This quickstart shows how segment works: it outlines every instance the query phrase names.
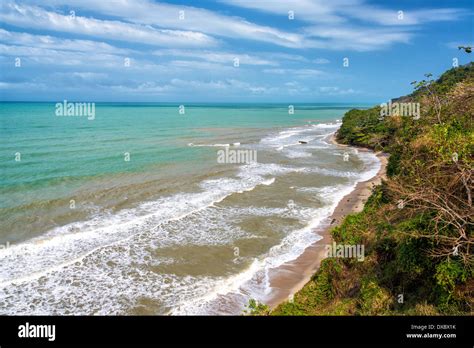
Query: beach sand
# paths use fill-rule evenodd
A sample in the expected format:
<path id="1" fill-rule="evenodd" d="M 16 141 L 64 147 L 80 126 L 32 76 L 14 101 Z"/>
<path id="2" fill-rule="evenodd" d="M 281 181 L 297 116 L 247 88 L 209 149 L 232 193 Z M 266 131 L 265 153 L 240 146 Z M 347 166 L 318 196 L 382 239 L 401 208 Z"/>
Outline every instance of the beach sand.
<path id="1" fill-rule="evenodd" d="M 318 269 L 321 262 L 325 257 L 325 246 L 332 243 L 332 239 L 330 233 L 331 229 L 342 221 L 346 215 L 353 213 L 362 211 L 364 205 L 372 191 L 372 187 L 379 184 L 386 176 L 387 155 L 383 153 L 375 153 L 381 162 L 381 167 L 377 175 L 367 181 L 358 183 L 355 189 L 341 200 L 332 215 L 317 229 L 313 231 L 323 237 L 321 239 L 310 246 L 296 259 L 271 270 L 269 274 L 270 285 L 272 290 L 266 304 L 273 309 L 279 304 L 287 300 L 307 283 Z M 343 147 L 347 146 L 336 142 L 334 134 L 328 141 Z M 371 150 L 363 148 L 358 148 L 358 151 L 371 151 Z"/>

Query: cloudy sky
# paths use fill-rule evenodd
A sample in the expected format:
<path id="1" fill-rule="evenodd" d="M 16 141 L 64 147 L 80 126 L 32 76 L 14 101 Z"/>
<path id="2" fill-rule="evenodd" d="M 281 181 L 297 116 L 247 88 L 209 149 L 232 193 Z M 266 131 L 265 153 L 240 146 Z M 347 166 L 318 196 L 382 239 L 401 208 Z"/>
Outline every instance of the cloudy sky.
<path id="1" fill-rule="evenodd" d="M 436 75 L 451 67 L 455 58 L 463 65 L 472 57 L 457 49 L 457 45 L 473 45 L 473 9 L 471 0 L 443 1 L 399 0 L 395 1 L 345 0 L 228 0 L 205 1 L 108 0 L 2 0 L 0 6 L 0 100 L 46 101 L 71 100 L 94 101 L 243 102 L 380 102 L 411 91 L 410 82 L 430 72 Z"/>

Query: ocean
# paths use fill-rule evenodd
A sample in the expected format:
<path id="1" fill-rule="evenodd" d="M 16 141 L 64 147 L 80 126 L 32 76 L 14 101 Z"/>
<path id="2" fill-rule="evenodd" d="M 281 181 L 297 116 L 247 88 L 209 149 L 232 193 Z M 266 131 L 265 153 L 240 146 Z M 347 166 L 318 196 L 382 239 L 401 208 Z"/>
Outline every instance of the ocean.
<path id="1" fill-rule="evenodd" d="M 327 139 L 338 129 L 343 114 L 351 108 L 367 105 L 321 104 L 295 104 L 293 113 L 284 104 L 206 104 L 96 103 L 94 116 L 57 116 L 55 103 L 8 103 L 0 105 L 0 314 L 122 315 L 241 314 L 250 297 L 263 302 L 271 295 L 267 271 L 299 256 L 304 249 L 321 238 L 313 229 L 326 221 L 341 199 L 355 188 L 356 184 L 375 176 L 380 166 L 374 154 L 331 144 Z M 228 157 L 237 153 L 254 155 L 254 161 L 245 161 L 246 156 Z"/>

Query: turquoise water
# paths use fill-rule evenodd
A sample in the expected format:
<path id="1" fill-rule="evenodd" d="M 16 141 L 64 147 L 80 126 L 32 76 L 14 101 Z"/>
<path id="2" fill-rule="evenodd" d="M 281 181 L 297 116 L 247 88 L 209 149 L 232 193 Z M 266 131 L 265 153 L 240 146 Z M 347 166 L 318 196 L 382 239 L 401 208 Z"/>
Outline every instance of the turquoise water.
<path id="1" fill-rule="evenodd" d="M 270 129 L 276 127 L 287 127 L 304 123 L 307 120 L 314 120 L 317 111 L 317 120 L 323 122 L 336 119 L 348 109 L 340 105 L 297 105 L 295 115 L 288 115 L 288 105 L 242 105 L 205 106 L 195 105 L 185 106 L 185 115 L 179 114 L 178 104 L 172 106 L 148 104 L 135 105 L 129 104 L 96 104 L 96 119 L 90 120 L 86 117 L 55 117 L 55 103 L 0 103 L 0 154 L 2 174 L 0 181 L 2 197 L 0 208 L 15 207 L 18 203 L 17 199 L 9 200 L 9 194 L 20 192 L 34 194 L 35 190 L 47 187 L 51 187 L 51 197 L 60 192 L 64 182 L 70 185 L 95 176 L 118 173 L 146 171 L 149 166 L 183 163 L 190 166 L 199 165 L 200 160 L 195 151 L 186 145 L 192 140 L 196 142 L 217 137 L 220 131 L 241 128 L 244 133 L 248 129 Z M 132 161 L 124 162 L 124 156 L 126 152 L 130 153 Z M 15 153 L 21 153 L 21 162 L 15 161 Z M 28 197 L 22 200 L 27 203 Z"/>
<path id="2" fill-rule="evenodd" d="M 54 104 L 38 103 L 1 103 L 0 107 L 1 121 L 1 151 L 2 167 L 7 171 L 2 178 L 2 186 L 35 182 L 39 176 L 43 179 L 70 176 L 96 175 L 102 173 L 112 173 L 126 170 L 133 171 L 138 170 L 149 163 L 161 163 L 192 160 L 191 152 L 185 145 L 188 138 L 198 139 L 212 136 L 212 128 L 265 128 L 296 125 L 307 119 L 314 119 L 314 111 L 322 110 L 320 121 L 333 120 L 340 116 L 347 108 L 340 107 L 306 106 L 297 107 L 296 115 L 289 115 L 287 106 L 238 107 L 234 106 L 219 107 L 193 106 L 186 106 L 185 115 L 179 115 L 177 106 L 136 105 L 120 104 L 97 104 L 96 109 L 96 119 L 90 120 L 85 117 L 58 117 L 54 115 Z M 132 151 L 134 159 L 126 169 L 117 158 L 122 159 L 122 152 Z M 23 167 L 16 166 L 12 160 L 16 152 L 22 152 Z"/>
<path id="3" fill-rule="evenodd" d="M 353 106 L 332 104 L 295 105 L 295 114 L 288 114 L 288 105 L 263 104 L 259 105 L 201 104 L 185 105 L 185 114 L 179 114 L 179 104 L 137 104 L 99 103 L 95 105 L 95 118 L 90 120 L 85 116 L 55 116 L 55 103 L 0 103 L 0 243 L 12 245 L 0 251 L 0 314 L 99 314 L 238 313 L 249 295 L 263 299 L 267 293 L 265 275 L 269 269 L 298 256 L 304 248 L 319 238 L 312 230 L 326 219 L 343 196 L 352 190 L 357 182 L 373 174 L 377 163 L 373 157 L 351 150 L 350 162 L 342 161 L 344 150 L 327 142 L 328 136 L 337 130 L 341 116 Z M 217 152 L 225 148 L 258 152 L 258 163 L 217 163 Z"/>

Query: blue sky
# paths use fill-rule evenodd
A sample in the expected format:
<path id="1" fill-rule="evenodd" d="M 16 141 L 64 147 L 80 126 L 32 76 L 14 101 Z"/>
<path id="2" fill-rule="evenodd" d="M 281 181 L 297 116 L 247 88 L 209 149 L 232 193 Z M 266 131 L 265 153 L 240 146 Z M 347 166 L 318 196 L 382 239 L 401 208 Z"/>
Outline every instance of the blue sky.
<path id="1" fill-rule="evenodd" d="M 437 75 L 452 67 L 454 57 L 463 65 L 473 58 L 457 49 L 457 45 L 474 45 L 472 0 L 443 1 L 297 0 L 228 0 L 206 1 L 102 0 L 2 0 L 0 7 L 0 100 L 43 101 L 79 100 L 84 101 L 215 102 L 359 102 L 378 103 L 411 92 L 410 82 L 429 72 Z M 348 66 L 344 66 L 344 58 L 348 58 Z M 295 16 L 290 20 L 290 10 Z"/>

